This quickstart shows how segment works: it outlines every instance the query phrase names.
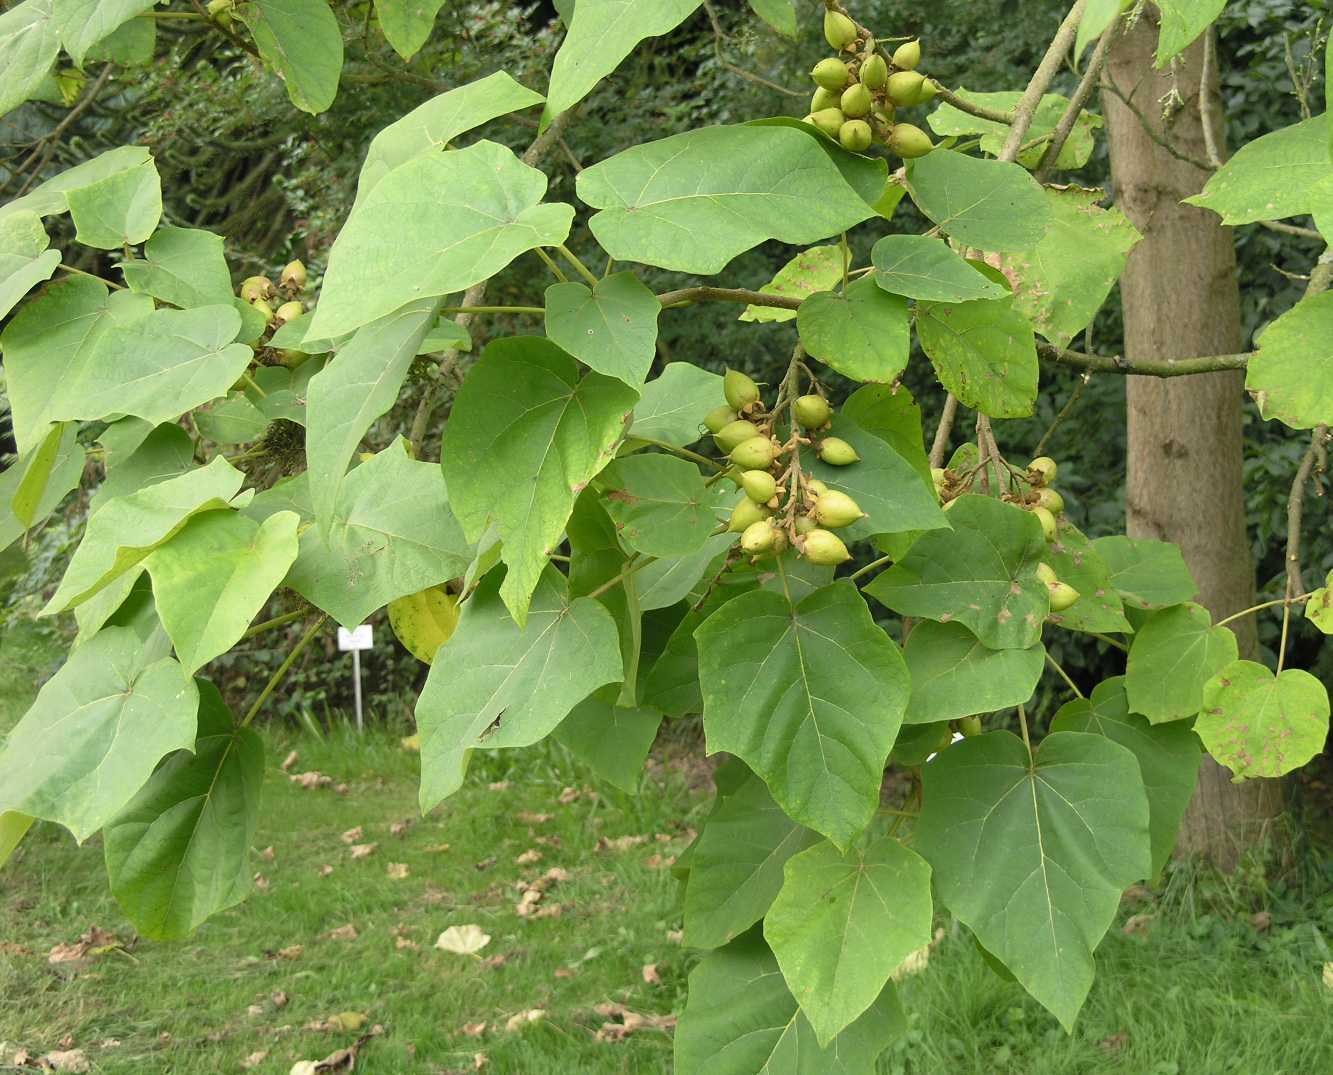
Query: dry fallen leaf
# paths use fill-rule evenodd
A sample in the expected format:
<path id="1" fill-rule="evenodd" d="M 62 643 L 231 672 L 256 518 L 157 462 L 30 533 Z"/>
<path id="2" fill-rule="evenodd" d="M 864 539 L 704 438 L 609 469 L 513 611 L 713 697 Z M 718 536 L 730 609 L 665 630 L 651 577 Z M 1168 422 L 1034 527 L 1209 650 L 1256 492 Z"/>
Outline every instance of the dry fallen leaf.
<path id="1" fill-rule="evenodd" d="M 259 852 L 259 857 L 264 860 L 272 862 L 275 858 L 275 852 L 274 847 L 270 845 Z"/>
<path id="2" fill-rule="evenodd" d="M 679 929 L 675 930 L 668 930 L 666 933 L 666 938 L 669 942 L 679 944 L 683 943 L 683 930 Z"/>
<path id="3" fill-rule="evenodd" d="M 1251 916 L 1249 921 L 1251 925 L 1256 931 L 1261 932 L 1268 930 L 1272 923 L 1272 914 L 1267 911 L 1259 911 Z"/>
<path id="4" fill-rule="evenodd" d="M 944 939 L 945 931 L 938 927 L 931 941 L 910 953 L 894 971 L 891 976 L 895 982 L 926 969 L 931 955 Z"/>
<path id="5" fill-rule="evenodd" d="M 273 992 L 270 997 L 271 1002 L 275 1009 L 280 1009 L 286 1006 L 289 1001 L 289 995 L 284 991 L 279 990 Z"/>
<path id="6" fill-rule="evenodd" d="M 576 971 L 567 967 L 561 967 L 554 970 L 553 975 L 558 979 L 571 979 L 576 975 Z"/>
<path id="7" fill-rule="evenodd" d="M 596 851 L 611 851 L 622 852 L 647 843 L 647 837 L 642 835 L 628 835 L 611 839 L 600 837 L 597 842 Z"/>
<path id="8" fill-rule="evenodd" d="M 567 787 L 563 789 L 558 798 L 558 802 L 562 805 L 568 805 L 578 800 L 581 796 L 580 790 L 572 787 Z"/>
<path id="9" fill-rule="evenodd" d="M 554 815 L 549 813 L 538 813 L 526 811 L 519 811 L 516 816 L 521 823 L 532 825 L 543 824 L 553 819 Z"/>
<path id="10" fill-rule="evenodd" d="M 266 877 L 261 873 L 256 872 L 253 877 L 253 884 L 258 891 L 263 892 L 268 890 L 270 883 Z"/>
<path id="11" fill-rule="evenodd" d="M 242 1069 L 249 1070 L 259 1066 L 268 1057 L 268 1050 L 257 1050 L 246 1057 L 241 1061 L 240 1065 Z"/>
<path id="12" fill-rule="evenodd" d="M 341 941 L 351 941 L 357 939 L 358 934 L 353 924 L 349 924 L 333 929 L 326 935 L 327 939 Z"/>
<path id="13" fill-rule="evenodd" d="M 311 1060 L 302 1060 L 295 1063 L 289 1071 L 289 1075 L 318 1075 L 318 1062 Z"/>
<path id="14" fill-rule="evenodd" d="M 517 1014 L 509 1018 L 506 1023 L 506 1032 L 515 1032 L 530 1024 L 538 1022 L 545 1018 L 546 1012 L 542 1009 L 533 1009 Z"/>
<path id="15" fill-rule="evenodd" d="M 529 849 L 515 858 L 515 864 L 524 866 L 534 864 L 541 861 L 543 857 L 541 853 L 535 849 Z"/>
<path id="16" fill-rule="evenodd" d="M 423 850 L 427 853 L 436 854 L 449 852 L 451 846 L 447 843 L 438 843 L 426 846 Z"/>
<path id="17" fill-rule="evenodd" d="M 485 1022 L 478 1022 L 474 1023 L 468 1023 L 463 1026 L 462 1030 L 463 1034 L 469 1037 L 479 1037 L 486 1032 L 488 1024 Z"/>
<path id="18" fill-rule="evenodd" d="M 675 1028 L 677 1018 L 673 1015 L 658 1016 L 634 1012 L 619 1004 L 608 1003 L 597 1005 L 594 1010 L 605 1018 L 618 1021 L 609 1021 L 604 1023 L 595 1036 L 597 1041 L 621 1041 L 638 1030 L 652 1030 L 669 1031 Z"/>
<path id="19" fill-rule="evenodd" d="M 664 869 L 669 868 L 676 863 L 676 855 L 663 856 L 655 853 L 647 858 L 644 863 L 648 868 L 655 869 Z"/>
<path id="20" fill-rule="evenodd" d="M 309 771 L 298 774 L 290 774 L 288 779 L 306 789 L 314 789 L 331 786 L 332 782 L 331 778 L 317 771 Z"/>
<path id="21" fill-rule="evenodd" d="M 492 782 L 488 785 L 488 790 L 494 792 L 505 791 L 511 786 L 508 780 Z"/>
<path id="22" fill-rule="evenodd" d="M 121 946 L 113 933 L 92 925 L 74 944 L 58 944 L 52 947 L 48 955 L 48 963 L 53 965 L 80 961 L 91 956 L 98 956 Z"/>
<path id="23" fill-rule="evenodd" d="M 411 826 L 413 820 L 409 819 L 404 819 L 390 824 L 389 829 L 390 834 L 394 836 L 401 836 L 405 834 Z"/>
<path id="24" fill-rule="evenodd" d="M 91 1071 L 91 1066 L 84 1052 L 79 1049 L 49 1051 L 42 1059 L 44 1068 L 57 1073 L 87 1073 Z"/>
<path id="25" fill-rule="evenodd" d="M 401 863 L 389 863 L 386 870 L 386 873 L 389 879 L 398 880 L 406 879 L 409 875 L 409 868 L 407 864 Z"/>
<path id="26" fill-rule="evenodd" d="M 1129 917 L 1122 928 L 1124 934 L 1130 936 L 1147 932 L 1149 927 L 1156 916 L 1151 914 L 1136 914 Z"/>
<path id="27" fill-rule="evenodd" d="M 363 826 L 359 825 L 345 831 L 341 834 L 340 838 L 344 843 L 349 845 L 356 844 L 362 841 L 364 834 L 364 830 Z"/>
<path id="28" fill-rule="evenodd" d="M 397 936 L 395 939 L 395 948 L 399 950 L 410 950 L 414 951 L 419 950 L 420 946 L 418 943 L 404 936 Z"/>
<path id="29" fill-rule="evenodd" d="M 1119 1052 L 1128 1044 L 1130 1039 L 1128 1032 L 1121 1031 L 1101 1039 L 1098 1043 L 1099 1046 L 1105 1053 L 1112 1054 Z"/>
<path id="30" fill-rule="evenodd" d="M 450 926 L 440 934 L 435 944 L 435 948 L 458 955 L 473 955 L 489 944 L 492 938 L 476 924 Z"/>
<path id="31" fill-rule="evenodd" d="M 378 845 L 372 842 L 353 845 L 350 849 L 350 857 L 354 860 L 358 860 L 366 858 L 375 853 Z"/>
<path id="32" fill-rule="evenodd" d="M 247 1014 L 251 1017 L 258 1017 L 265 1014 L 265 1008 L 259 1004 L 250 1004 L 247 1009 Z"/>
<path id="33" fill-rule="evenodd" d="M 286 960 L 296 960 L 302 957 L 303 951 L 303 945 L 297 944 L 279 949 L 276 954 L 278 958 Z"/>
<path id="34" fill-rule="evenodd" d="M 641 972 L 644 983 L 652 985 L 660 984 L 661 981 L 656 964 L 651 963 L 643 965 Z"/>
<path id="35" fill-rule="evenodd" d="M 489 1062 L 485 1053 L 474 1053 L 473 1060 L 473 1066 L 475 1071 L 480 1071 L 486 1067 Z"/>
<path id="36" fill-rule="evenodd" d="M 292 767 L 299 761 L 299 754 L 296 750 L 292 750 L 284 759 L 280 767 L 283 772 L 289 772 Z"/>

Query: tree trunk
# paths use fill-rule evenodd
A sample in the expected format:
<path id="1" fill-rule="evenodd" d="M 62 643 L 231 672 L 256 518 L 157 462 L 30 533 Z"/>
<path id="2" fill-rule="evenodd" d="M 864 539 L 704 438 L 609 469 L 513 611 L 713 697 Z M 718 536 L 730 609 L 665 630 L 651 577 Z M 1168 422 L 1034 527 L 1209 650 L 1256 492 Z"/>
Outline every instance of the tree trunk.
<path id="1" fill-rule="evenodd" d="M 1130 359 L 1232 353 L 1243 349 L 1238 278 L 1232 235 L 1212 213 L 1179 203 L 1200 190 L 1211 173 L 1196 163 L 1209 159 L 1198 102 L 1204 44 L 1196 41 L 1175 66 L 1159 71 L 1152 67 L 1159 29 L 1152 8 L 1114 45 L 1106 71 L 1111 84 L 1128 98 L 1132 108 L 1107 87 L 1103 92 L 1116 201 L 1145 237 L 1132 252 L 1121 280 L 1126 354 Z M 1198 600 L 1218 619 L 1254 604 L 1254 568 L 1245 527 L 1242 473 L 1243 372 L 1231 371 L 1174 379 L 1127 377 L 1128 447 L 1126 509 L 1128 534 L 1178 543 L 1199 587 Z M 1223 869 L 1232 870 L 1246 850 L 1260 845 L 1283 810 L 1282 782 L 1258 780 L 1233 785 L 1228 771 L 1205 756 L 1199 786 L 1182 826 L 1177 853 L 1199 853 Z M 1232 623 L 1242 655 L 1252 655 L 1256 645 L 1253 616 Z M 1164 121 L 1162 101 L 1175 89 L 1184 102 Z"/>

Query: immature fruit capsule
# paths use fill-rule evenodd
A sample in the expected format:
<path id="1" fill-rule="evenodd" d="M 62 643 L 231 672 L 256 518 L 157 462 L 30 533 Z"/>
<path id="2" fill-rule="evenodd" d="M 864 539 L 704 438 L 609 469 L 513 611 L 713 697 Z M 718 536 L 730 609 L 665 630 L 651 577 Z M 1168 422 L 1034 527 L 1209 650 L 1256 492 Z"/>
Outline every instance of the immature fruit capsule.
<path id="1" fill-rule="evenodd" d="M 271 305 L 261 297 L 251 302 L 251 306 L 259 312 L 264 318 L 266 325 L 272 323 L 275 317 L 275 313 Z"/>
<path id="2" fill-rule="evenodd" d="M 1058 581 L 1048 585 L 1051 612 L 1058 613 L 1067 609 L 1078 601 L 1081 595 L 1076 589 L 1066 583 Z"/>
<path id="3" fill-rule="evenodd" d="M 831 490 L 820 496 L 813 509 L 813 517 L 820 526 L 832 529 L 844 527 L 856 522 L 865 517 L 865 513 L 860 508 L 853 498 L 839 491 Z"/>
<path id="4" fill-rule="evenodd" d="M 765 521 L 770 514 L 765 508 L 744 496 L 736 505 L 729 519 L 727 532 L 742 533 L 755 523 Z"/>
<path id="5" fill-rule="evenodd" d="M 759 435 L 742 442 L 734 448 L 730 454 L 731 462 L 744 470 L 766 470 L 772 466 L 776 458 L 777 450 L 770 437 Z"/>
<path id="6" fill-rule="evenodd" d="M 729 406 L 739 414 L 760 399 L 759 387 L 754 380 L 740 371 L 728 370 L 724 378 L 724 395 Z"/>
<path id="7" fill-rule="evenodd" d="M 889 77 L 887 85 L 887 94 L 897 107 L 909 107 L 914 104 L 924 79 L 921 74 L 911 71 L 898 71 Z"/>
<path id="8" fill-rule="evenodd" d="M 969 738 L 977 736 L 983 733 L 983 726 L 979 717 L 975 716 L 971 716 L 962 718 L 959 723 L 959 731 L 965 738 Z"/>
<path id="9" fill-rule="evenodd" d="M 282 271 L 280 278 L 280 283 L 283 288 L 296 292 L 303 291 L 307 282 L 307 269 L 300 260 L 293 260 L 286 265 Z"/>
<path id="10" fill-rule="evenodd" d="M 759 435 L 759 430 L 754 424 L 746 420 L 736 420 L 727 424 L 716 433 L 714 437 L 715 442 L 720 450 L 728 454 L 740 444 Z"/>
<path id="11" fill-rule="evenodd" d="M 869 148 L 873 139 L 873 133 L 868 123 L 860 119 L 853 119 L 842 124 L 837 135 L 839 143 L 847 150 L 853 152 L 862 152 Z"/>
<path id="12" fill-rule="evenodd" d="M 1044 562 L 1040 562 L 1037 566 L 1036 571 L 1037 578 L 1049 586 L 1059 582 L 1059 580 L 1053 568 Z"/>
<path id="13" fill-rule="evenodd" d="M 851 556 L 844 543 L 834 534 L 825 529 L 815 528 L 804 536 L 803 554 L 811 563 L 826 566 L 835 566 L 849 560 Z"/>
<path id="14" fill-rule="evenodd" d="M 919 39 L 902 44 L 897 48 L 893 55 L 893 63 L 896 68 L 905 71 L 913 71 L 921 61 L 922 51 Z"/>
<path id="15" fill-rule="evenodd" d="M 873 102 L 869 90 L 863 85 L 858 83 L 851 86 L 844 91 L 840 99 L 840 106 L 843 113 L 849 119 L 864 117 L 870 113 Z"/>
<path id="16" fill-rule="evenodd" d="M 723 405 L 709 412 L 704 419 L 704 424 L 710 433 L 717 434 L 728 425 L 738 420 L 738 416 L 728 405 Z"/>
<path id="17" fill-rule="evenodd" d="M 210 0 L 206 8 L 208 15 L 221 26 L 229 26 L 231 22 L 231 16 L 230 12 L 234 5 L 233 0 Z"/>
<path id="18" fill-rule="evenodd" d="M 1065 505 L 1063 498 L 1055 489 L 1044 487 L 1038 490 L 1036 503 L 1050 511 L 1054 515 L 1059 515 L 1063 513 Z"/>
<path id="19" fill-rule="evenodd" d="M 831 138 L 838 138 L 841 129 L 845 121 L 842 111 L 838 108 L 834 107 L 811 114 L 806 120 Z"/>
<path id="20" fill-rule="evenodd" d="M 1055 479 L 1058 469 L 1056 462 L 1050 457 L 1043 456 L 1033 459 L 1028 467 L 1028 479 L 1031 484 L 1038 487 L 1051 484 Z"/>
<path id="21" fill-rule="evenodd" d="M 803 427 L 809 429 L 818 429 L 825 425 L 829 420 L 832 414 L 832 409 L 825 398 L 816 394 L 807 394 L 797 398 L 793 404 L 793 414 L 799 424 Z"/>
<path id="22" fill-rule="evenodd" d="M 918 105 L 925 104 L 934 99 L 940 91 L 940 87 L 938 83 L 932 79 L 926 78 L 923 82 L 914 103 Z"/>
<path id="23" fill-rule="evenodd" d="M 284 303 L 279 306 L 275 312 L 274 316 L 280 324 L 284 324 L 302 315 L 305 311 L 304 305 L 299 301 L 294 300 Z"/>
<path id="24" fill-rule="evenodd" d="M 240 296 L 245 302 L 253 303 L 257 300 L 266 298 L 273 293 L 273 283 L 265 276 L 251 276 L 242 282 L 240 290 Z"/>
<path id="25" fill-rule="evenodd" d="M 935 147 L 928 135 L 918 127 L 904 123 L 896 123 L 890 132 L 888 143 L 890 150 L 904 159 L 913 159 L 928 155 Z"/>
<path id="26" fill-rule="evenodd" d="M 826 483 L 818 479 L 811 478 L 804 481 L 804 488 L 809 497 L 816 498 L 828 492 L 829 488 Z"/>
<path id="27" fill-rule="evenodd" d="M 818 527 L 814 519 L 803 515 L 795 518 L 795 530 L 798 535 L 807 535 Z"/>
<path id="28" fill-rule="evenodd" d="M 888 65 L 882 56 L 877 54 L 872 56 L 863 63 L 860 69 L 859 75 L 861 83 L 870 90 L 878 90 L 883 88 L 887 83 L 889 75 Z"/>
<path id="29" fill-rule="evenodd" d="M 279 364 L 289 369 L 294 369 L 304 363 L 310 357 L 305 353 L 300 351 L 288 349 L 285 349 L 278 352 L 279 356 Z"/>
<path id="30" fill-rule="evenodd" d="M 815 113 L 828 108 L 837 107 L 840 101 L 841 93 L 836 90 L 829 90 L 820 86 L 814 93 L 811 100 L 810 112 Z"/>
<path id="31" fill-rule="evenodd" d="M 778 532 L 768 521 L 764 520 L 752 524 L 746 528 L 742 535 L 740 544 L 743 551 L 747 554 L 753 556 L 761 555 L 772 551 L 776 542 L 776 536 Z"/>
<path id="32" fill-rule="evenodd" d="M 852 445 L 840 438 L 834 437 L 823 438 L 819 446 L 818 453 L 821 460 L 830 465 L 837 466 L 847 466 L 859 461 L 860 457 Z"/>
<path id="33" fill-rule="evenodd" d="M 854 21 L 842 13 L 827 9 L 824 18 L 824 35 L 830 46 L 836 50 L 842 50 L 857 39 L 857 28 Z"/>
<path id="34" fill-rule="evenodd" d="M 741 480 L 741 487 L 749 498 L 757 503 L 766 504 L 777 495 L 777 483 L 774 477 L 766 471 L 758 470 L 751 470 L 743 473 Z"/>
<path id="35" fill-rule="evenodd" d="M 840 93 L 847 84 L 849 77 L 848 67 L 842 60 L 835 58 L 828 58 L 815 65 L 811 72 L 811 76 L 818 86 L 827 90 Z"/>
<path id="36" fill-rule="evenodd" d="M 1058 535 L 1058 524 L 1055 516 L 1048 509 L 1041 506 L 1032 507 L 1032 512 L 1038 519 L 1041 525 L 1045 539 L 1048 543 L 1055 541 Z"/>

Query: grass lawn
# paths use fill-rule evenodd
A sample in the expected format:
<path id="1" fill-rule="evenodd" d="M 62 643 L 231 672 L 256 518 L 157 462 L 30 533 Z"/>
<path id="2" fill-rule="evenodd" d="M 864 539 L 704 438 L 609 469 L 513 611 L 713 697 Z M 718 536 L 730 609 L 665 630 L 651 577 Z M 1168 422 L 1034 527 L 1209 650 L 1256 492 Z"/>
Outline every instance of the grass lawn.
<path id="1" fill-rule="evenodd" d="M 425 820 L 415 810 L 416 759 L 391 735 L 269 733 L 264 806 L 254 865 L 262 880 L 248 902 L 208 923 L 189 943 L 139 942 L 107 893 L 97 839 L 81 849 L 55 827 L 39 826 L 0 874 L 0 1070 L 20 1045 L 34 1054 L 67 1047 L 83 1048 L 97 1073 L 234 1073 L 261 1051 L 251 1071 L 286 1074 L 297 1060 L 322 1058 L 366 1033 L 319 1026 L 337 1013 L 358 1012 L 384 1031 L 364 1045 L 358 1069 L 380 1075 L 474 1071 L 478 1053 L 501 1075 L 670 1072 L 670 1033 L 656 1028 L 599 1036 L 608 1003 L 653 1017 L 679 1010 L 693 956 L 672 937 L 680 925 L 678 886 L 667 867 L 708 802 L 702 769 L 672 764 L 669 746 L 637 799 L 598 784 L 551 746 L 477 761 L 465 789 Z M 1302 1075 L 1333 1070 L 1333 990 L 1320 983 L 1333 923 L 1328 875 L 1267 887 L 1253 877 L 1236 890 L 1181 868 L 1154 892 L 1129 901 L 1099 952 L 1099 976 L 1075 1034 L 1069 1037 L 1033 1001 L 988 970 L 967 936 L 942 917 L 943 938 L 927 970 L 903 985 L 910 1034 L 884 1056 L 882 1072 L 949 1075 L 1125 1073 L 1129 1075 Z M 35 640 L 10 638 L 0 649 L 0 730 L 21 713 L 51 655 Z M 51 947 L 75 942 L 94 924 L 125 945 L 77 962 L 49 963 Z M 441 930 L 476 923 L 493 939 L 473 958 L 434 949 Z M 565 870 L 525 918 L 516 913 L 521 887 L 553 867 Z M 300 753 L 292 772 L 323 772 L 335 785 L 307 790 L 278 768 L 292 748 Z M 507 1021 L 535 1008 L 546 1017 L 507 1031 Z"/>

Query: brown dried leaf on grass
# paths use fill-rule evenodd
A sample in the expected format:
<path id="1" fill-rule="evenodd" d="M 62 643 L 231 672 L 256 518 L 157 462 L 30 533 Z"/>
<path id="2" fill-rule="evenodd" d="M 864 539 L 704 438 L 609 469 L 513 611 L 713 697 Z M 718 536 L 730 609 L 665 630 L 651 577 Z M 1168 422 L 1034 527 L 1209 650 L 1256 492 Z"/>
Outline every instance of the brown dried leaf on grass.
<path id="1" fill-rule="evenodd" d="M 349 852 L 350 856 L 353 860 L 360 860 L 368 857 L 375 853 L 378 847 L 377 843 L 372 842 L 368 843 L 356 844 L 351 847 Z"/>
<path id="2" fill-rule="evenodd" d="M 350 845 L 360 843 L 364 836 L 364 826 L 358 825 L 341 833 L 340 838 L 343 843 Z"/>
<path id="3" fill-rule="evenodd" d="M 289 772 L 299 760 L 299 753 L 295 750 L 291 750 L 284 759 L 280 767 L 284 773 Z"/>
<path id="4" fill-rule="evenodd" d="M 123 947 L 115 935 L 92 924 L 81 936 L 78 941 L 71 944 L 58 944 L 52 947 L 48 955 L 48 963 L 53 965 L 78 962 Z"/>
<path id="5" fill-rule="evenodd" d="M 644 1030 L 667 1032 L 673 1031 L 676 1025 L 676 1017 L 672 1015 L 653 1015 L 634 1012 L 621 1004 L 613 1003 L 604 1003 L 596 1006 L 594 1010 L 606 1020 L 595 1035 L 596 1041 L 609 1042 L 622 1041 L 633 1033 Z"/>
<path id="6" fill-rule="evenodd" d="M 544 1009 L 531 1009 L 516 1014 L 508 1019 L 505 1026 L 506 1031 L 511 1033 L 520 1030 L 529 1025 L 544 1020 L 547 1014 Z"/>
<path id="7" fill-rule="evenodd" d="M 332 786 L 332 778 L 317 771 L 309 771 L 297 774 L 289 774 L 289 780 L 308 790 L 312 790 Z"/>
<path id="8" fill-rule="evenodd" d="M 326 939 L 338 941 L 352 941 L 357 939 L 358 933 L 353 924 L 349 923 L 331 930 L 326 936 Z"/>
<path id="9" fill-rule="evenodd" d="M 387 877 L 392 880 L 405 880 L 409 875 L 410 871 L 408 865 L 403 863 L 388 863 L 386 871 Z"/>

